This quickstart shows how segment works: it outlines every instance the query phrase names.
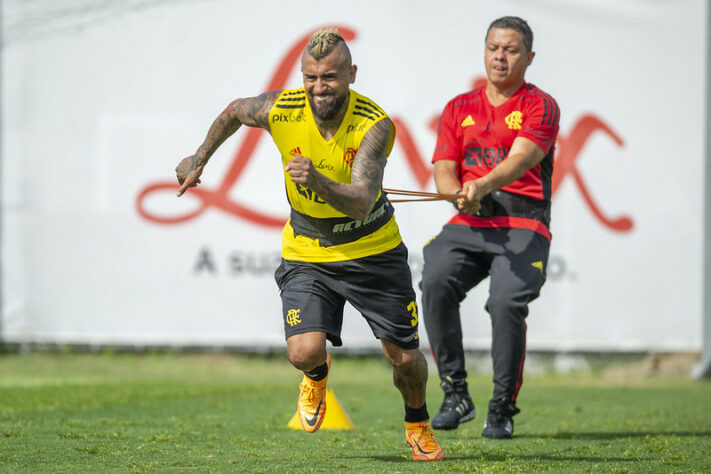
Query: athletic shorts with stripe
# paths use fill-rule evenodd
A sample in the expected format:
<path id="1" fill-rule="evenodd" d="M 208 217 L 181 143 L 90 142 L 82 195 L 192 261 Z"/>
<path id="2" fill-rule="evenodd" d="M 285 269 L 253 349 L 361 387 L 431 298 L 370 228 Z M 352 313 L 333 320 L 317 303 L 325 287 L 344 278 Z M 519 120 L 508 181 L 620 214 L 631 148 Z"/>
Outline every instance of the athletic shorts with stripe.
<path id="1" fill-rule="evenodd" d="M 418 311 L 411 273 L 407 261 L 407 248 L 401 243 L 396 248 L 383 253 L 358 259 L 336 262 L 317 263 L 283 260 L 275 273 L 275 279 L 279 288 L 282 301 L 284 326 L 286 339 L 293 335 L 308 332 L 324 332 L 334 346 L 342 346 L 341 335 L 344 305 L 347 301 L 363 316 L 376 338 L 389 341 L 405 349 L 419 348 L 418 325 Z"/>

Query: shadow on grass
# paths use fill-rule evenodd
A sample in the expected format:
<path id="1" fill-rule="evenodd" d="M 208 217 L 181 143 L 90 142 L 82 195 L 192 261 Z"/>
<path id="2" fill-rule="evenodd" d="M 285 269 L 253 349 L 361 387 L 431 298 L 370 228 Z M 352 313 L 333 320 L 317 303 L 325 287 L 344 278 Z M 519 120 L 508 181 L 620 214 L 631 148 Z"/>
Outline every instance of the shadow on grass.
<path id="1" fill-rule="evenodd" d="M 531 461 L 570 462 L 587 462 L 591 463 L 610 462 L 619 462 L 638 463 L 646 458 L 640 458 L 597 456 L 583 456 L 577 455 L 573 456 L 557 455 L 522 455 L 479 453 L 473 453 L 470 455 L 457 455 L 455 456 L 447 455 L 445 449 L 445 456 L 443 460 L 436 462 L 459 461 L 500 462 Z M 410 463 L 415 461 L 398 456 L 393 455 L 391 456 L 355 456 L 354 459 L 369 459 L 376 461 L 394 463 Z"/>
<path id="2" fill-rule="evenodd" d="M 578 439 L 589 440 L 606 440 L 624 438 L 636 438 L 665 436 L 688 437 L 711 437 L 711 431 L 700 431 L 687 430 L 683 431 L 660 431 L 598 432 L 562 432 L 551 434 L 527 434 L 515 435 L 514 439 L 549 439 L 572 440 Z"/>

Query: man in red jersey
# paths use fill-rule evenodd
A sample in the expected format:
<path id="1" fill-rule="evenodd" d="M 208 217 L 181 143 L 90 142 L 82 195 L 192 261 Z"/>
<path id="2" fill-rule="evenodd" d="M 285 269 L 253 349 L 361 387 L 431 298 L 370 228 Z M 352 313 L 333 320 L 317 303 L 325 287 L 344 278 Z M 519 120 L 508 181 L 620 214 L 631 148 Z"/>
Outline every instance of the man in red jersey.
<path id="1" fill-rule="evenodd" d="M 433 158 L 436 187 L 440 193 L 458 193 L 463 196 L 453 203 L 459 212 L 445 224 L 441 233 L 424 247 L 424 266 L 421 284 L 424 322 L 445 395 L 441 408 L 431 423 L 434 428 L 451 429 L 475 417 L 475 407 L 468 392 L 459 308 L 468 291 L 489 275 L 489 297 L 486 304 L 492 323 L 493 393 L 482 435 L 486 438 L 511 438 L 513 434 L 513 416 L 520 411 L 516 403 L 521 384 L 524 360 L 528 303 L 536 298 L 545 280 L 551 234 L 549 228 L 554 145 L 559 127 L 559 107 L 552 97 L 524 79 L 525 72 L 536 54 L 532 50 L 533 33 L 526 21 L 517 17 L 502 17 L 492 22 L 486 34 L 485 49 L 486 85 L 456 97 L 447 104 L 442 114 Z"/>

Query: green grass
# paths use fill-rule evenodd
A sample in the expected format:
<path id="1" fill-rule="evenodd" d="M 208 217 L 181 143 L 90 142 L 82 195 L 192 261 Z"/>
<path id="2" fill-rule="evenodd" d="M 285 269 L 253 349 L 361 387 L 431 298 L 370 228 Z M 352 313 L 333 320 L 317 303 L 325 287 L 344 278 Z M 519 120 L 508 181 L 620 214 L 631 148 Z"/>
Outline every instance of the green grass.
<path id="1" fill-rule="evenodd" d="M 441 463 L 414 463 L 404 441 L 402 403 L 383 358 L 335 358 L 329 384 L 357 428 L 351 431 L 322 430 L 311 435 L 285 427 L 294 412 L 300 375 L 280 356 L 266 358 L 229 355 L 127 354 L 29 354 L 0 355 L 0 472 L 148 472 L 187 471 L 200 472 L 426 472 L 476 471 L 487 472 L 702 472 L 711 470 L 711 384 L 695 382 L 686 377 L 609 379 L 596 374 L 527 376 L 520 398 L 514 440 L 505 441 L 483 440 L 480 435 L 491 386 L 490 375 L 470 375 L 469 386 L 479 410 L 476 420 L 450 432 L 437 432 L 446 455 Z M 429 412 L 434 413 L 443 397 L 432 374 L 428 386 Z"/>

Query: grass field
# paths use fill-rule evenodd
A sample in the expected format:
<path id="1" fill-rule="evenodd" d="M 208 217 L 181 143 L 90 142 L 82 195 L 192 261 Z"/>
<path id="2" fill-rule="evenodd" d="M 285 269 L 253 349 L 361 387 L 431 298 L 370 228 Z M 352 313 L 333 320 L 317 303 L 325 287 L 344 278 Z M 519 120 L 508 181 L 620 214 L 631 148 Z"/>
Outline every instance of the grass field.
<path id="1" fill-rule="evenodd" d="M 414 463 L 404 440 L 402 402 L 391 381 L 391 371 L 381 358 L 335 358 L 329 385 L 356 426 L 352 431 L 323 430 L 311 435 L 285 427 L 295 410 L 299 374 L 286 363 L 284 356 L 254 357 L 232 355 L 126 354 L 61 354 L 33 353 L 0 355 L 0 472 L 335 472 L 447 472 L 456 471 L 507 472 L 711 472 L 711 382 L 698 383 L 686 377 L 649 377 L 607 378 L 595 373 L 527 376 L 520 398 L 521 414 L 516 417 L 515 439 L 506 441 L 483 440 L 480 435 L 491 386 L 490 375 L 470 375 L 470 390 L 480 411 L 476 419 L 451 432 L 437 432 L 446 459 L 438 463 Z M 427 393 L 431 413 L 435 412 L 443 398 L 432 373 Z"/>

